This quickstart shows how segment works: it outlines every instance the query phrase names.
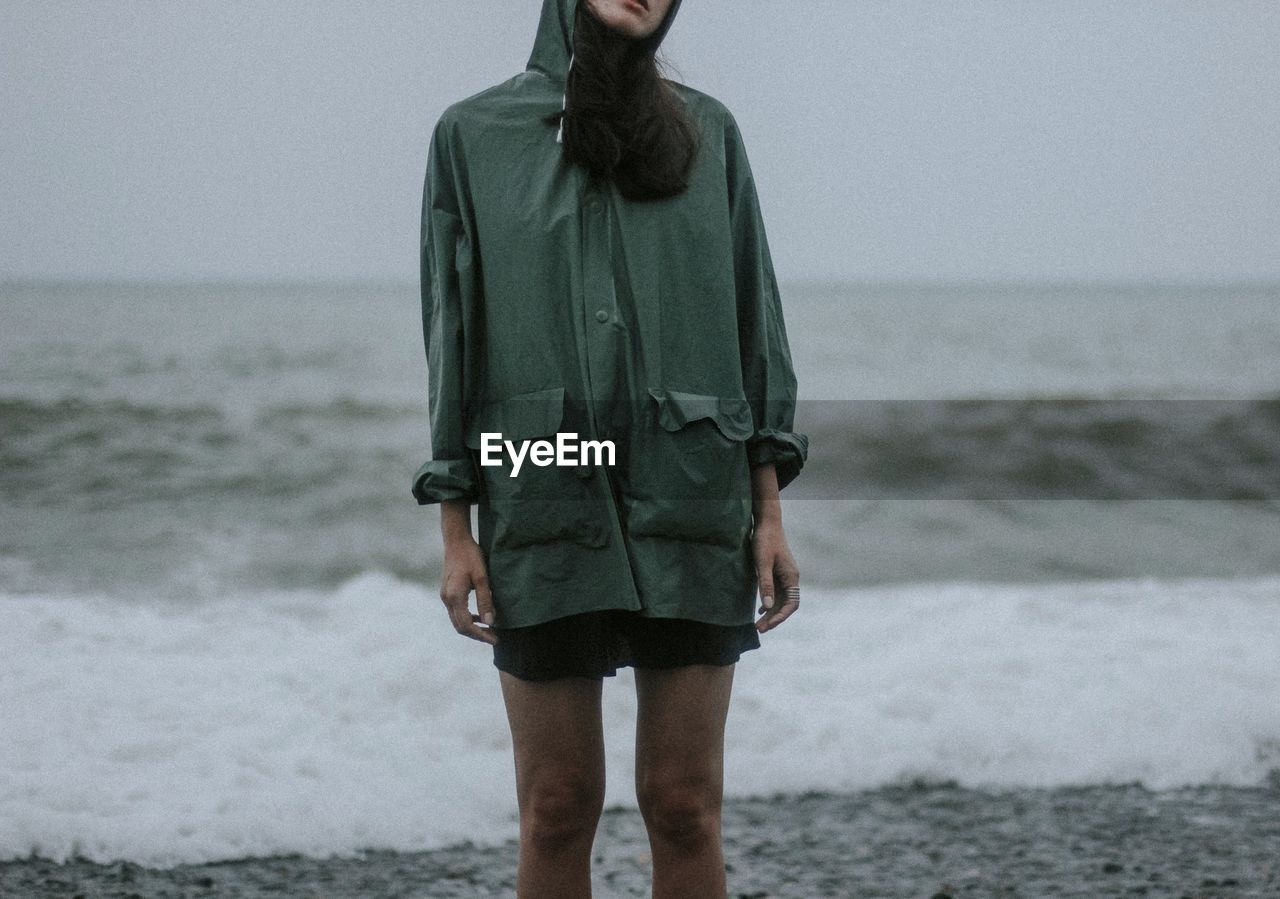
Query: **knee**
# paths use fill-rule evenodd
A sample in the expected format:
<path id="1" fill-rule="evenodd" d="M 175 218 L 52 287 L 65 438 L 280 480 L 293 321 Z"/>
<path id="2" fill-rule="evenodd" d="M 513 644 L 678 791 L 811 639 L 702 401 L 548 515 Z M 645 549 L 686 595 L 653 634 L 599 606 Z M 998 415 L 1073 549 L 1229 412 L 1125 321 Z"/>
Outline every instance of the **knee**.
<path id="1" fill-rule="evenodd" d="M 555 850 L 574 843 L 585 837 L 593 837 L 603 806 L 603 786 L 594 778 L 584 775 L 565 774 L 560 776 L 544 778 L 529 789 L 522 813 L 525 835 L 538 849 Z"/>
<path id="2" fill-rule="evenodd" d="M 637 800 L 648 830 L 666 843 L 694 850 L 719 839 L 721 808 L 721 793 L 719 784 L 711 779 L 685 775 L 670 777 L 647 777 L 637 784 Z"/>

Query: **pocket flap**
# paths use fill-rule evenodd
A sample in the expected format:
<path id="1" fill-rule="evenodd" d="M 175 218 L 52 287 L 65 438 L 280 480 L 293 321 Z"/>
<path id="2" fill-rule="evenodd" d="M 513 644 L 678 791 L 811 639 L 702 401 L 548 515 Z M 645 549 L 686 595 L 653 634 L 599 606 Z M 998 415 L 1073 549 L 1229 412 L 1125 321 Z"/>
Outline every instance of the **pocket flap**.
<path id="1" fill-rule="evenodd" d="M 650 388 L 648 392 L 658 404 L 658 419 L 664 429 L 670 431 L 680 430 L 693 421 L 706 418 L 712 419 L 720 431 L 728 440 L 743 441 L 750 437 L 755 430 L 749 403 L 745 398 L 721 397 Z"/>
<path id="2" fill-rule="evenodd" d="M 465 442 L 468 447 L 480 449 L 482 433 L 501 433 L 501 439 L 516 441 L 552 436 L 560 429 L 564 412 L 564 387 L 555 387 L 512 396 L 483 404 L 470 422 L 465 435 Z"/>

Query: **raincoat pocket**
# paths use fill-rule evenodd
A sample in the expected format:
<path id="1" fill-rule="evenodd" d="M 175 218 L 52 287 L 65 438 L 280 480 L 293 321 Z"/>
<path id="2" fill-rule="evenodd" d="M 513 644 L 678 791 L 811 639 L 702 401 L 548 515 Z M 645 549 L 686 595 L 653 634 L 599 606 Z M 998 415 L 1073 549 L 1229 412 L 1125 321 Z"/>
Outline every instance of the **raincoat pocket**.
<path id="1" fill-rule="evenodd" d="M 753 418 L 746 398 L 721 397 L 650 388 L 629 453 L 627 488 L 623 496 L 629 536 L 653 537 L 739 547 L 749 532 L 751 524 L 750 472 L 745 441 L 753 434 Z"/>
<path id="2" fill-rule="evenodd" d="M 507 397 L 484 404 L 470 423 L 464 440 L 471 449 L 482 450 L 484 434 L 501 435 L 490 440 L 489 458 L 499 464 L 483 465 L 485 454 L 479 452 L 477 461 L 484 489 L 479 511 L 481 544 L 501 549 L 512 549 L 544 543 L 567 542 L 596 547 L 606 545 L 608 532 L 601 518 L 599 502 L 594 500 L 577 466 L 539 465 L 533 463 L 531 447 L 518 466 L 505 443 L 509 442 L 517 451 L 526 442 L 547 441 L 554 446 L 565 417 L 565 388 L 557 387 Z"/>

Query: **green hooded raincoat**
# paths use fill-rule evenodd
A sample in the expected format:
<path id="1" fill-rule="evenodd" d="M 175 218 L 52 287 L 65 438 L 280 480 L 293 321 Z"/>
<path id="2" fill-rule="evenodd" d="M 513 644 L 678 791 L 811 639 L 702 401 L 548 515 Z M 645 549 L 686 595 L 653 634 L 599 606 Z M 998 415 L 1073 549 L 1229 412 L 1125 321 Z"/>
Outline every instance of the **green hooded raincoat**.
<path id="1" fill-rule="evenodd" d="M 757 583 L 751 555 L 751 466 L 773 462 L 782 488 L 796 476 L 807 457 L 807 438 L 793 430 L 796 387 L 780 302 L 753 180 L 736 121 L 720 101 L 677 82 L 670 82 L 700 130 L 701 143 L 686 192 L 667 200 L 626 201 L 613 184 L 591 187 L 584 170 L 563 161 L 558 125 L 572 53 L 572 25 L 578 0 L 544 0 L 535 46 L 523 73 L 446 108 L 431 137 L 422 209 L 421 270 L 423 331 L 427 356 L 432 457 L 414 475 L 412 493 L 420 505 L 461 498 L 478 504 L 478 541 L 486 560 L 498 627 L 526 626 L 570 614 L 612 608 L 733 626 L 753 622 Z M 575 432 L 582 439 L 615 441 L 615 465 L 538 466 L 526 459 L 515 478 L 507 452 L 499 466 L 480 465 L 482 433 L 497 433 L 516 444 Z M 681 5 L 675 0 L 662 26 L 648 39 L 655 51 Z"/>

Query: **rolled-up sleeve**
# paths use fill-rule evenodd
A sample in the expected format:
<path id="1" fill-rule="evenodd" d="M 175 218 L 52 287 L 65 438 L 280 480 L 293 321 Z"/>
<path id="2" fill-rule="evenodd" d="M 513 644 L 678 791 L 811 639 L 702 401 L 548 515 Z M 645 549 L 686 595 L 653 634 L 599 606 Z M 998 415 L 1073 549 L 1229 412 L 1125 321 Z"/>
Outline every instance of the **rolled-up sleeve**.
<path id="1" fill-rule="evenodd" d="M 744 387 L 754 417 L 754 432 L 746 444 L 751 467 L 774 463 L 780 490 L 799 474 L 808 456 L 808 436 L 794 430 L 797 388 L 779 294 L 755 186 L 739 128 L 731 113 L 725 112 L 725 147 L 739 324 L 739 335 Z"/>
<path id="2" fill-rule="evenodd" d="M 450 129 L 444 116 L 432 132 L 422 202 L 420 273 L 422 324 L 426 355 L 431 456 L 413 474 L 412 494 L 420 505 L 456 499 L 477 500 L 480 489 L 475 459 L 464 440 L 472 364 L 468 348 L 474 338 L 468 326 L 474 311 L 477 280 L 470 218 L 459 198 L 464 195 L 450 145 Z"/>

